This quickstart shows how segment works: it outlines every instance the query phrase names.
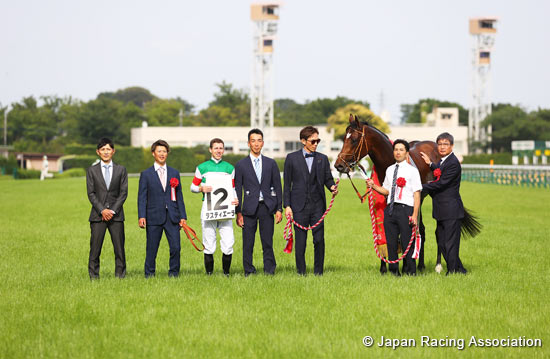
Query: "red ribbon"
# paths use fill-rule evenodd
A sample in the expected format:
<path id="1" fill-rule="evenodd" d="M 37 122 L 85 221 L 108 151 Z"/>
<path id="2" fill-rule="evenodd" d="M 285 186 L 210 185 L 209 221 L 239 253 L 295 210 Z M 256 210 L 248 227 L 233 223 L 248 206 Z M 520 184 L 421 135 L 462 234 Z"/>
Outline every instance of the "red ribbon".
<path id="1" fill-rule="evenodd" d="M 172 178 L 170 179 L 171 193 L 171 199 L 172 201 L 176 201 L 176 197 L 175 190 L 176 188 L 179 184 L 179 180 L 176 178 Z"/>
<path id="2" fill-rule="evenodd" d="M 434 182 L 439 180 L 441 176 L 441 172 L 440 168 L 438 168 L 433 171 L 434 178 L 435 176 L 436 178 Z"/>
<path id="3" fill-rule="evenodd" d="M 402 177 L 399 177 L 396 182 L 397 186 L 401 187 L 400 188 L 400 192 L 398 197 L 401 201 L 403 188 L 406 184 L 406 180 Z"/>

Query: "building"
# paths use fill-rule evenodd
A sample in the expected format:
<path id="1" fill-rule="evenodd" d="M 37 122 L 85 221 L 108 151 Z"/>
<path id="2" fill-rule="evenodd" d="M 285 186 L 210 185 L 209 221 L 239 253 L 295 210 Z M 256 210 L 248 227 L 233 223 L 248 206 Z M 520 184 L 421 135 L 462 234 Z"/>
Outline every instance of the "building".
<path id="1" fill-rule="evenodd" d="M 47 156 L 48 164 L 48 172 L 58 172 L 60 167 L 60 158 L 63 156 L 59 154 L 31 153 L 21 152 L 16 152 L 15 155 L 19 166 L 23 169 L 42 170 L 44 160 L 44 156 Z"/>
<path id="2" fill-rule="evenodd" d="M 223 138 L 227 153 L 242 154 L 248 153 L 247 136 L 250 127 L 143 127 L 131 129 L 131 145 L 135 147 L 150 147 L 152 143 L 159 139 L 165 140 L 172 146 L 193 147 L 199 145 L 209 145 L 210 140 L 215 137 Z M 417 140 L 435 140 L 438 135 L 443 132 L 450 132 L 455 138 L 454 152 L 459 158 L 468 153 L 468 126 L 458 126 L 458 109 L 440 108 L 435 110 L 428 117 L 428 122 L 424 124 L 409 124 L 390 127 L 391 132 L 387 135 L 393 140 L 400 138 L 410 141 Z M 289 153 L 303 148 L 299 138 L 299 133 L 302 127 L 273 127 L 273 158 L 284 158 Z M 342 140 L 333 140 L 333 132 L 328 130 L 326 125 L 317 125 L 321 142 L 318 147 L 318 151 L 324 153 L 332 160 L 336 158 L 342 147 Z"/>

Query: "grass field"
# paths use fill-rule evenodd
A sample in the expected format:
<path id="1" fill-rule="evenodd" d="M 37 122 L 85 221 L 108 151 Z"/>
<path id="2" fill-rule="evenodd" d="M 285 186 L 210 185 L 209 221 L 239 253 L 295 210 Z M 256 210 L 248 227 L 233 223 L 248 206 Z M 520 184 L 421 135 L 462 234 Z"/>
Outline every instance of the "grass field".
<path id="1" fill-rule="evenodd" d="M 240 230 L 236 230 L 236 244 L 231 278 L 221 276 L 221 253 L 216 253 L 215 275 L 207 278 L 203 273 L 203 257 L 182 237 L 182 275 L 176 279 L 168 278 L 168 244 L 163 239 L 157 260 L 157 278 L 144 280 L 145 232 L 137 227 L 137 178 L 131 178 L 126 210 L 126 249 L 128 274 L 125 280 L 114 279 L 114 256 L 109 236 L 104 244 L 101 262 L 101 280 L 92 282 L 88 278 L 89 226 L 87 220 L 90 208 L 85 191 L 85 179 L 0 181 L 0 358 L 61 357 L 65 358 L 272 357 L 385 357 L 389 355 L 420 357 L 546 357 L 550 355 L 549 265 L 550 223 L 548 219 L 550 198 L 549 190 L 463 183 L 462 194 L 466 206 L 478 215 L 485 228 L 476 239 L 462 241 L 461 257 L 470 274 L 447 276 L 434 273 L 436 249 L 430 199 L 424 205 L 428 239 L 426 247 L 427 269 L 425 274 L 414 278 L 381 276 L 378 271 L 379 262 L 373 249 L 368 207 L 360 204 L 346 181 L 326 222 L 325 276 L 312 276 L 313 246 L 309 237 L 307 253 L 308 277 L 298 277 L 295 272 L 294 255 L 283 254 L 282 223 L 276 226 L 274 245 L 278 267 L 275 277 L 260 275 L 244 278 L 242 271 L 242 243 Z M 543 347 L 485 347 L 467 346 L 472 336 L 479 339 L 540 338 Z M 199 230 L 200 197 L 185 191 L 184 195 L 191 227 Z M 465 339 L 464 348 L 422 346 L 421 335 L 440 340 Z M 376 345 L 382 338 L 415 339 L 416 346 L 393 349 Z M 261 243 L 257 240 L 255 250 L 255 264 L 261 272 Z M 367 335 L 375 339 L 373 347 L 365 347 L 361 340 Z M 188 188 L 191 179 L 183 178 L 184 188 Z"/>

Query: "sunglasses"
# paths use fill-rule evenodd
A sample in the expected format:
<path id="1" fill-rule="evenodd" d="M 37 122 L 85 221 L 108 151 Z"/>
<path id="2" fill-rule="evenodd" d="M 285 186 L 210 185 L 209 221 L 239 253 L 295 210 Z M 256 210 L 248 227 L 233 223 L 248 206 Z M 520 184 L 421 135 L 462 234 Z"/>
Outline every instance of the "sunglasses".
<path id="1" fill-rule="evenodd" d="M 316 145 L 314 144 L 319 144 L 321 141 L 321 139 L 318 139 L 314 140 L 307 140 L 307 142 L 311 142 L 309 143 Z"/>

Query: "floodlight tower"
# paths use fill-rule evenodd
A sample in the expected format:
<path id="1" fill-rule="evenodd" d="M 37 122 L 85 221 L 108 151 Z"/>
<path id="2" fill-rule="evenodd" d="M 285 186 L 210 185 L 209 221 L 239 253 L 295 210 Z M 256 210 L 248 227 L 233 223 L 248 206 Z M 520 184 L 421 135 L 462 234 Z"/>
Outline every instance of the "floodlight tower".
<path id="1" fill-rule="evenodd" d="M 273 152 L 272 131 L 274 125 L 272 68 L 273 62 L 273 43 L 277 30 L 277 22 L 279 19 L 279 9 L 280 3 L 276 2 L 264 2 L 251 4 L 251 19 L 253 23 L 253 49 L 252 72 L 251 97 L 251 127 L 263 129 L 268 138 L 266 149 Z"/>
<path id="2" fill-rule="evenodd" d="M 497 18 L 493 17 L 485 17 L 481 18 L 471 18 L 469 21 L 469 30 L 472 40 L 472 73 L 471 106 L 469 110 L 469 117 L 468 126 L 470 142 L 475 142 L 483 144 L 491 144 L 492 126 L 482 127 L 481 123 L 487 116 L 491 114 L 491 93 L 490 89 L 491 81 L 490 70 L 491 66 L 491 53 L 493 49 L 495 40 Z M 490 145 L 487 152 L 492 153 Z"/>

